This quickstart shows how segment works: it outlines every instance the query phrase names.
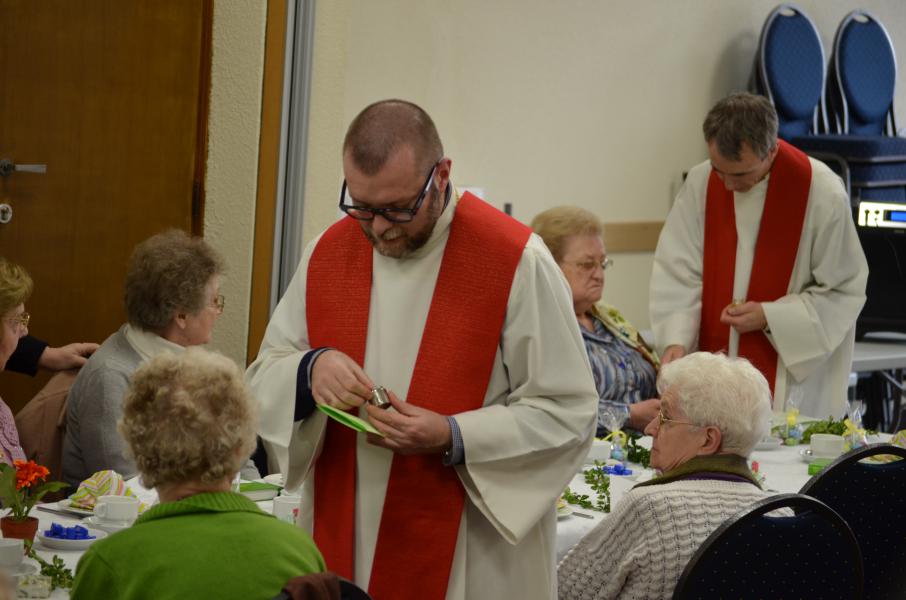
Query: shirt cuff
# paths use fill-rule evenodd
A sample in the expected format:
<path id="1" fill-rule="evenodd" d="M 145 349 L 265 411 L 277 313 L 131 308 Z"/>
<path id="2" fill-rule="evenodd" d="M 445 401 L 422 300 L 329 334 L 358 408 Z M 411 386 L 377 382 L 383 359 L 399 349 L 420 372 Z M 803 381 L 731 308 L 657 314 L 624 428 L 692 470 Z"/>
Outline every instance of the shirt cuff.
<path id="1" fill-rule="evenodd" d="M 301 421 L 310 416 L 316 408 L 316 403 L 311 390 L 311 375 L 313 366 L 318 357 L 326 351 L 333 349 L 329 347 L 323 347 L 310 350 L 304 355 L 300 361 L 297 371 L 297 380 L 295 404 L 294 416 L 293 418 L 294 422 Z"/>
<path id="2" fill-rule="evenodd" d="M 453 466 L 463 464 L 464 460 L 464 445 L 461 433 L 457 422 L 452 416 L 448 416 L 447 419 L 451 430 L 452 440 L 452 445 L 450 449 L 444 452 L 443 457 L 443 466 Z"/>

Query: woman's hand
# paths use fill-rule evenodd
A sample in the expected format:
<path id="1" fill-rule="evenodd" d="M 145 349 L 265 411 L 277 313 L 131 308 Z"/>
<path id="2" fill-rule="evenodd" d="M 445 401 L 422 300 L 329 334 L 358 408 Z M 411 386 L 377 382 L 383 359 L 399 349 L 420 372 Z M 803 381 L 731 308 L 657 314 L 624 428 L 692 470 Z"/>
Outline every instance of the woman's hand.
<path id="1" fill-rule="evenodd" d="M 629 426 L 639 431 L 643 431 L 652 420 L 657 417 L 660 407 L 660 400 L 656 398 L 642 401 L 629 405 Z"/>
<path id="2" fill-rule="evenodd" d="M 42 353 L 38 360 L 38 367 L 52 371 L 59 371 L 81 367 L 86 363 L 88 358 L 98 349 L 99 345 L 95 343 L 73 343 L 59 347 L 46 347 Z"/>
<path id="3" fill-rule="evenodd" d="M 665 365 L 679 358 L 682 358 L 686 353 L 685 349 L 683 346 L 676 344 L 667 347 L 660 358 L 661 365 Z"/>

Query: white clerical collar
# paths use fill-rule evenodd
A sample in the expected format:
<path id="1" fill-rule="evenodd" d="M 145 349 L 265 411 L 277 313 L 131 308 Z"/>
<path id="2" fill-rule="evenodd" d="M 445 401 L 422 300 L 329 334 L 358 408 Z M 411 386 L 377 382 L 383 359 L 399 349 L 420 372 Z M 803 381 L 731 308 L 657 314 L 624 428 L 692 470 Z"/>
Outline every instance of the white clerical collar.
<path id="1" fill-rule="evenodd" d="M 166 351 L 178 354 L 184 351 L 184 347 L 168 340 L 154 333 L 142 330 L 127 323 L 123 328 L 123 332 L 127 340 L 140 356 L 143 362 L 148 360 Z"/>

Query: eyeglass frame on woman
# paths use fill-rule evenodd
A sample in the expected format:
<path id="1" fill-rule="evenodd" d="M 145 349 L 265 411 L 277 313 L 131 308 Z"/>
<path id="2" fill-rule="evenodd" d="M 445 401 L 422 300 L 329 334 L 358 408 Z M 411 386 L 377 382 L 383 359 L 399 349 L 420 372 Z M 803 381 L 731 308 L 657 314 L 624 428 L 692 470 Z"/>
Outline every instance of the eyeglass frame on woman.
<path id="1" fill-rule="evenodd" d="M 602 271 L 604 271 L 615 263 L 609 256 L 601 261 L 590 261 L 572 262 L 564 263 L 576 267 L 586 273 L 590 273 L 594 271 L 596 267 L 600 267 Z"/>
<path id="2" fill-rule="evenodd" d="M 658 420 L 658 430 L 666 423 L 680 424 L 684 424 L 697 427 L 695 423 L 680 421 L 668 418 L 663 415 L 663 410 L 659 410 L 657 418 Z"/>
<path id="3" fill-rule="evenodd" d="M 3 322 L 4 321 L 18 328 L 20 326 L 24 328 L 27 328 L 29 324 L 31 315 L 26 312 L 19 314 L 19 315 L 8 317 L 3 318 Z"/>
<path id="4" fill-rule="evenodd" d="M 212 304 L 213 306 L 220 315 L 224 312 L 225 304 L 225 297 L 223 294 L 219 294 L 213 299 Z"/>
<path id="5" fill-rule="evenodd" d="M 347 184 L 345 177 L 342 183 L 339 204 L 339 208 L 350 217 L 362 221 L 372 221 L 378 215 L 393 223 L 408 223 L 413 221 L 429 192 L 436 170 L 442 159 L 438 159 L 432 166 L 421 192 L 412 208 L 401 208 L 395 207 L 373 208 L 364 206 L 348 205 L 344 202 L 346 196 Z M 351 214 L 349 210 L 364 212 L 359 216 Z M 409 217 L 400 219 L 401 215 L 406 215 Z"/>

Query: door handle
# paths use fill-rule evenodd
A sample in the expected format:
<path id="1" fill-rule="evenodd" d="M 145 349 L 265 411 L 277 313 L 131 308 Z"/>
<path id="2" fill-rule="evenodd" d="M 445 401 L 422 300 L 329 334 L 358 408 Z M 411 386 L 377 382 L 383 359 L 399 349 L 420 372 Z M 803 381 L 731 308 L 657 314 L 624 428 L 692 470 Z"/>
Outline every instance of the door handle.
<path id="1" fill-rule="evenodd" d="M 5 177 L 14 172 L 27 172 L 44 174 L 47 170 L 46 164 L 14 164 L 10 159 L 0 159 L 0 177 Z"/>

